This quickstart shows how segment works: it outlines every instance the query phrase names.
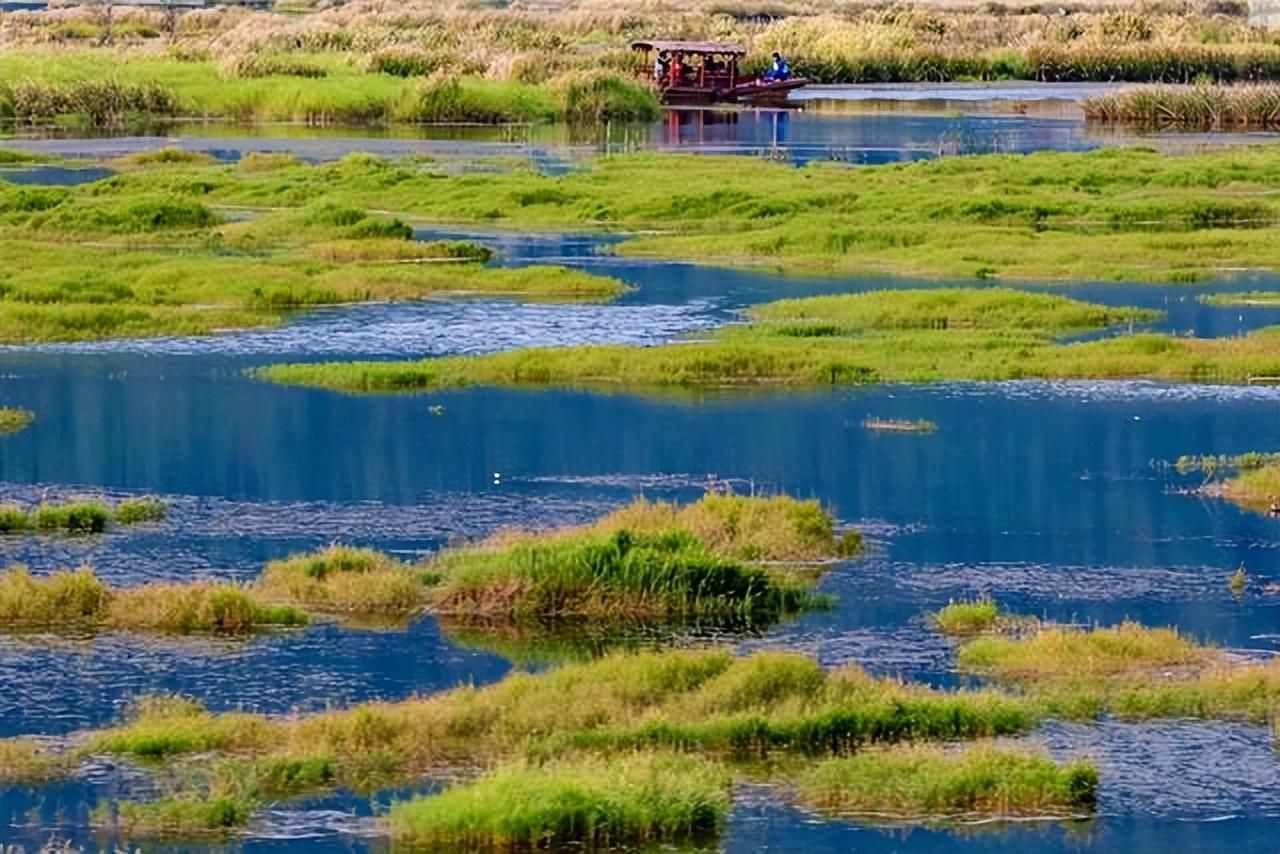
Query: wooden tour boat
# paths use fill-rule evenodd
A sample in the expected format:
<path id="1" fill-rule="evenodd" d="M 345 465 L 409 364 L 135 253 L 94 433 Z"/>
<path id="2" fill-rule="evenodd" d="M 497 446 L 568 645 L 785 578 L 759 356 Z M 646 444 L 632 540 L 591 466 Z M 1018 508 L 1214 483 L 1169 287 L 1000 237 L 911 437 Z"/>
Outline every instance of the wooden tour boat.
<path id="1" fill-rule="evenodd" d="M 790 92 L 807 84 L 808 80 L 792 76 L 782 79 L 769 79 L 764 75 L 740 75 L 738 67 L 739 61 L 746 52 L 744 47 L 730 43 L 654 40 L 632 42 L 632 49 L 644 59 L 644 75 L 660 87 L 664 105 L 702 105 L 724 103 L 748 104 L 754 106 L 784 106 Z"/>

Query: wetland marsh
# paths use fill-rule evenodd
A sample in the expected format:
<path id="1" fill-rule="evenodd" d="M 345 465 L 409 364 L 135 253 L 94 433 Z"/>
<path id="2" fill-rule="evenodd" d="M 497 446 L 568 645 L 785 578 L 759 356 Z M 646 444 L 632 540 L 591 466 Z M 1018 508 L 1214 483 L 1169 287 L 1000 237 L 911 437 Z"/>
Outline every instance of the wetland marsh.
<path id="1" fill-rule="evenodd" d="M 983 104 L 958 117 L 896 110 L 847 156 L 832 153 L 872 122 L 817 110 L 790 118 L 805 140 L 784 163 L 740 154 L 777 153 L 777 116 L 734 114 L 749 141 L 718 148 L 715 120 L 673 115 L 631 148 L 693 147 L 698 156 L 578 142 L 569 128 L 464 131 L 426 146 L 415 132 L 343 128 L 291 139 L 281 130 L 204 127 L 176 139 L 24 133 L 0 154 L 0 398 L 0 842 L 173 850 L 627 849 L 949 851 L 1269 851 L 1280 816 L 1277 518 L 1268 514 L 1280 445 L 1276 177 L 1280 163 L 1268 136 L 1175 154 L 1078 136 L 1079 125 Z M 126 15 L 114 49 L 86 45 L 91 20 L 77 12 L 2 21 L 8 61 L 31 67 L 52 38 L 79 51 L 42 76 L 68 100 L 106 49 L 135 61 L 120 86 L 173 88 L 188 111 L 315 111 L 320 92 L 378 111 L 411 97 L 561 119 L 589 43 L 609 54 L 634 26 L 579 8 L 550 24 L 541 11 L 403 9 L 403 24 L 435 52 L 387 46 L 378 9 L 352 4 L 283 21 L 219 9 L 148 61 L 147 15 Z M 776 23 L 695 8 L 671 25 L 690 33 L 714 20 L 760 49 L 784 44 L 808 73 L 839 81 L 901 75 L 942 59 L 985 77 L 1097 65 L 1101 37 L 1126 40 L 1104 58 L 1128 75 L 1208 61 L 1222 78 L 1265 67 L 1274 46 L 1227 11 L 1071 9 L 1058 45 L 1008 52 L 1010 38 L 1049 38 L 1038 17 L 843 11 L 830 20 L 798 6 Z M 933 144 L 950 127 L 1021 127 L 1016 145 Z M 564 65 L 517 74 L 513 43 L 529 62 L 556 44 Z M 217 54 L 257 27 L 262 56 Z M 478 34 L 467 56 L 451 32 L 466 25 Z M 330 42 L 356 19 L 359 45 Z"/>

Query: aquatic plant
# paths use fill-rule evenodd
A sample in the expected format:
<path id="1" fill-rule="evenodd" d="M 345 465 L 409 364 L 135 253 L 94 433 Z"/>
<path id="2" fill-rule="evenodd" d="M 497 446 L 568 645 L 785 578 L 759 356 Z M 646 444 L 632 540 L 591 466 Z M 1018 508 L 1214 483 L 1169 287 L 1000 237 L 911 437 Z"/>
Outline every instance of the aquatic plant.
<path id="1" fill-rule="evenodd" d="M 541 765 L 518 763 L 504 765 L 473 782 L 457 784 L 440 793 L 394 804 L 385 819 L 395 841 L 483 849 L 542 846 L 583 845 L 594 848 L 694 841 L 713 837 L 724 825 L 730 806 L 730 776 L 724 767 L 701 758 L 667 753 L 634 753 L 611 757 L 587 756 L 568 758 Z"/>
<path id="2" fill-rule="evenodd" d="M 1086 117 L 1094 121 L 1114 123 L 1124 122 L 1153 127 L 1188 127 L 1212 130 L 1229 129 L 1267 128 L 1280 125 L 1280 85 L 1264 85 L 1139 88 L 1090 97 L 1082 103 Z"/>
<path id="3" fill-rule="evenodd" d="M 1047 756 L 1014 749 L 983 745 L 966 747 L 960 753 L 931 747 L 901 747 L 861 752 L 853 756 L 828 759 L 801 773 L 796 782 L 798 797 L 803 804 L 840 813 L 858 813 L 889 819 L 918 818 L 941 820 L 957 815 L 1002 818 L 1022 816 L 1077 815 L 1095 811 L 1099 776 L 1095 765 L 1082 759 L 1062 766 Z"/>
<path id="4" fill-rule="evenodd" d="M 945 633 L 951 635 L 967 635 L 990 631 L 998 625 L 1003 615 L 997 603 L 989 598 L 981 598 L 974 600 L 952 601 L 933 615 L 934 623 Z"/>
<path id="5" fill-rule="evenodd" d="M 293 555 L 285 559 L 269 562 L 252 588 L 255 592 L 268 599 L 288 602 L 319 610 L 371 614 L 408 614 L 420 609 L 427 602 L 427 588 L 421 571 L 372 549 L 359 549 L 334 545 L 314 553 Z"/>
<path id="6" fill-rule="evenodd" d="M 750 561 L 807 562 L 856 553 L 860 543 L 857 532 L 837 537 L 831 515 L 816 501 L 800 501 L 784 496 L 746 496 L 709 494 L 686 506 L 640 499 L 587 526 L 540 533 L 506 531 L 477 546 L 442 551 L 427 567 L 440 581 L 432 596 L 432 610 L 448 616 L 497 617 L 626 616 L 655 618 L 786 614 L 823 604 L 802 581 L 780 570 L 757 565 Z"/>
<path id="7" fill-rule="evenodd" d="M 1250 292 L 1209 294 L 1197 296 L 1197 301 L 1207 305 L 1218 307 L 1267 307 L 1280 305 L 1280 292 L 1268 291 L 1254 291 Z"/>
<path id="8" fill-rule="evenodd" d="M 908 433 L 931 433 L 936 432 L 938 425 L 934 422 L 924 419 L 911 420 L 901 419 L 867 418 L 862 422 L 862 426 L 866 429 L 879 432 Z"/>
<path id="9" fill-rule="evenodd" d="M 1228 586 L 1233 595 L 1238 597 L 1243 595 L 1247 586 L 1248 580 L 1248 576 L 1245 568 L 1242 563 L 1228 578 Z"/>
<path id="10" fill-rule="evenodd" d="M 0 571 L 0 630 L 111 628 L 174 633 L 206 632 L 240 634 L 268 627 L 306 625 L 308 616 L 294 607 L 269 605 L 259 600 L 251 590 L 229 583 L 201 581 L 185 584 L 153 582 L 132 588 L 114 589 L 103 583 L 89 567 L 73 571 L 61 570 L 37 578 L 22 566 Z"/>
<path id="11" fill-rule="evenodd" d="M 1070 676 L 1115 676 L 1136 671 L 1149 671 L 1155 668 L 1203 666 L 1209 662 L 1212 653 L 1172 628 L 1149 628 L 1133 622 L 1125 622 L 1117 625 L 1084 630 L 1070 626 L 1044 625 L 1035 632 L 1016 638 L 989 635 L 976 638 L 960 647 L 956 658 L 961 667 L 993 674 L 1002 678 L 1035 678 Z"/>
<path id="12" fill-rule="evenodd" d="M 114 519 L 119 525 L 130 525 L 163 520 L 168 514 L 168 505 L 164 500 L 154 497 L 144 496 L 140 497 L 125 499 L 115 506 L 113 513 Z"/>
<path id="13" fill-rule="evenodd" d="M 144 697 L 134 703 L 125 722 L 115 727 L 92 734 L 85 744 L 90 752 L 133 755 L 145 759 L 159 759 L 175 755 L 213 751 L 264 750 L 278 744 L 282 725 L 261 716 L 238 712 L 211 713 L 195 700 L 169 695 Z"/>
<path id="14" fill-rule="evenodd" d="M 112 511 L 107 505 L 93 501 L 81 501 L 62 504 L 41 504 L 31 512 L 32 527 L 44 531 L 58 530 L 77 534 L 100 533 L 106 530 L 112 519 Z"/>
<path id="15" fill-rule="evenodd" d="M 35 420 L 35 413 L 25 409 L 10 407 L 0 407 L 0 435 L 8 435 L 22 431 Z"/>
<path id="16" fill-rule="evenodd" d="M 248 821 L 253 805 L 225 797 L 210 798 L 196 795 L 185 795 L 149 801 L 122 801 L 118 803 L 115 821 L 111 821 L 105 805 L 95 814 L 95 823 L 112 826 L 127 836 L 188 836 L 210 834 L 224 834 Z"/>

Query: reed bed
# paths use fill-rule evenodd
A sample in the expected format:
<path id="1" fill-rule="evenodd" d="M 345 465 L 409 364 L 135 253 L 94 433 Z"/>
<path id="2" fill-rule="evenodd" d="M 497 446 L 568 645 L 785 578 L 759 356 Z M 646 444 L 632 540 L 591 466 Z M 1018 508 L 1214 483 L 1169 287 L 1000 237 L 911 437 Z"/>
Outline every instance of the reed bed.
<path id="1" fill-rule="evenodd" d="M 1152 127 L 1182 127 L 1209 130 L 1240 130 L 1273 128 L 1280 125 L 1280 86 L 1265 84 L 1238 86 L 1198 86 L 1187 88 L 1162 87 L 1151 89 L 1134 89 L 1087 99 L 1083 105 L 1087 118 L 1093 121 L 1113 123 L 1129 123 Z"/>

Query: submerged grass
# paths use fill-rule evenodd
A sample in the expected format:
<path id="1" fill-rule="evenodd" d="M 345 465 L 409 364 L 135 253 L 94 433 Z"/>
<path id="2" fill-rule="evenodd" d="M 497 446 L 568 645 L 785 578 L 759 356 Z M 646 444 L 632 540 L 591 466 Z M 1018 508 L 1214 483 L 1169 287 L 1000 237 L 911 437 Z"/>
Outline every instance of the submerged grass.
<path id="1" fill-rule="evenodd" d="M 439 794 L 394 804 L 386 819 L 395 841 L 462 848 L 471 850 L 578 845 L 594 848 L 664 843 L 676 844 L 713 838 L 725 823 L 730 806 L 730 775 L 723 766 L 698 757 L 666 753 L 633 753 L 610 757 L 586 756 L 563 759 L 540 765 L 521 763 L 507 764 L 471 783 L 458 784 Z"/>
<path id="2" fill-rule="evenodd" d="M 1061 816 L 1094 812 L 1099 776 L 1093 763 L 1082 760 L 1059 766 L 1050 757 L 1008 748 L 975 745 L 957 753 L 929 747 L 867 751 L 852 756 L 825 760 L 800 775 L 796 785 L 801 803 L 832 812 L 872 815 L 879 818 L 940 820 L 975 815 L 997 818 Z"/>
<path id="3" fill-rule="evenodd" d="M 7 435 L 20 432 L 30 425 L 35 419 L 35 415 L 32 411 L 20 408 L 8 407 L 0 407 L 0 435 Z"/>

